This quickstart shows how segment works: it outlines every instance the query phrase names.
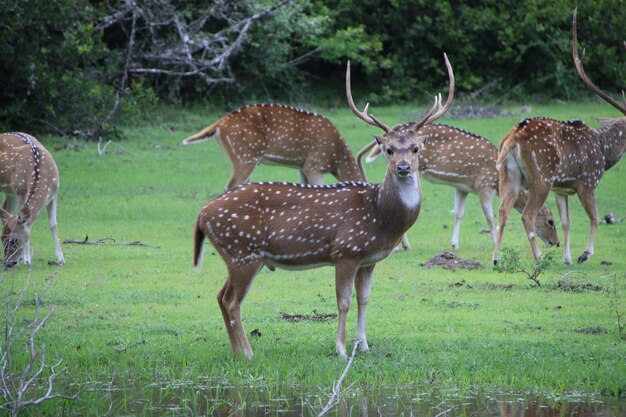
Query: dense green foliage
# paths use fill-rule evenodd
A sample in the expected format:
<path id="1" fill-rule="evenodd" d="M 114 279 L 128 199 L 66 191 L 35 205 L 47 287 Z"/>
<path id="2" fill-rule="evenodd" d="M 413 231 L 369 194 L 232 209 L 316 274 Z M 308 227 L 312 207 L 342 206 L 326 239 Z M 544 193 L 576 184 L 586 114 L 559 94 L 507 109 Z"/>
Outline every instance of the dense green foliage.
<path id="1" fill-rule="evenodd" d="M 269 16 L 254 23 L 248 37 L 231 59 L 233 82 L 210 87 L 199 78 L 135 74 L 130 80 L 131 91 L 124 91 L 124 98 L 132 103 L 152 103 L 156 95 L 173 102 L 210 101 L 226 109 L 255 100 L 280 100 L 292 103 L 313 102 L 319 105 L 332 105 L 340 101 L 345 62 L 351 58 L 359 78 L 367 80 L 368 101 L 383 103 L 410 100 L 438 90 L 445 80 L 442 52 L 447 52 L 455 70 L 459 92 L 487 92 L 493 96 L 513 98 L 530 95 L 557 98 L 589 97 L 573 69 L 570 43 L 571 11 L 578 6 L 580 42 L 588 50 L 587 73 L 602 88 L 615 93 L 626 85 L 626 54 L 621 43 L 626 37 L 626 4 L 624 0 L 579 1 L 571 0 L 483 0 L 402 1 L 348 0 L 296 0 L 280 7 Z M 87 0 L 17 0 L 0 3 L 0 78 L 4 81 L 0 96 L 0 128 L 35 132 L 43 130 L 86 135 L 112 110 L 116 90 L 122 78 L 131 22 L 127 19 L 111 25 L 102 24 L 124 6 L 125 2 L 99 2 Z M 241 0 L 223 3 L 223 15 L 211 16 L 200 29 L 211 36 L 230 24 L 225 16 L 240 18 L 259 12 L 275 2 L 271 0 Z M 195 1 L 176 6 L 182 20 L 192 22 L 207 13 L 207 2 Z M 141 40 L 153 36 L 145 31 L 137 41 L 137 48 L 148 47 Z M 119 113 L 127 116 L 133 106 L 125 105 Z M 157 3 L 141 2 L 147 8 L 157 8 Z"/>
<path id="2" fill-rule="evenodd" d="M 263 270 L 255 281 L 241 311 L 247 333 L 259 328 L 261 337 L 250 337 L 255 355 L 251 361 L 233 358 L 215 295 L 223 284 L 227 268 L 208 244 L 202 270 L 195 273 L 192 264 L 192 232 L 196 216 L 209 197 L 223 191 L 231 166 L 215 140 L 184 148 L 179 141 L 223 114 L 219 111 L 161 108 L 147 125 L 122 130 L 128 141 L 114 141 L 100 157 L 94 143 L 79 141 L 68 147 L 60 137 L 39 136 L 58 162 L 61 178 L 58 224 L 61 239 L 94 240 L 110 237 L 119 242 L 139 241 L 160 247 L 63 245 L 66 261 L 45 298 L 45 307 L 58 306 L 37 342 L 45 343 L 48 364 L 62 358 L 65 369 L 55 387 L 55 393 L 78 394 L 76 401 L 54 400 L 25 412 L 24 416 L 111 416 L 236 415 L 254 415 L 255 390 L 266 390 L 271 407 L 280 408 L 280 399 L 294 394 L 311 401 L 319 412 L 331 387 L 347 364 L 333 353 L 337 319 L 320 322 L 292 322 L 281 319 L 281 314 L 336 313 L 333 269 L 327 267 L 303 271 Z M 427 392 L 463 400 L 470 390 L 506 393 L 534 392 L 554 399 L 575 394 L 586 398 L 623 396 L 626 391 L 626 341 L 619 338 L 618 314 L 626 315 L 626 259 L 623 255 L 626 222 L 599 225 L 594 255 L 587 263 L 568 266 L 561 263 L 562 248 L 556 249 L 555 265 L 541 272 L 541 287 L 534 286 L 523 273 L 497 273 L 491 266 L 492 243 L 489 235 L 479 232 L 486 224 L 477 196 L 469 196 L 461 229 L 459 257 L 482 262 L 481 270 L 452 270 L 422 266 L 428 259 L 450 248 L 454 189 L 422 181 L 423 201 L 420 216 L 409 232 L 413 250 L 394 253 L 376 266 L 368 312 L 369 353 L 358 354 L 342 387 L 346 396 L 380 390 L 409 392 L 404 408 L 420 407 Z M 57 268 L 46 263 L 55 256 L 45 212 L 37 220 L 32 235 L 33 267 L 0 271 L 0 300 L 13 304 L 30 274 L 31 288 L 41 289 Z M 599 214 L 611 211 L 618 217 L 626 215 L 624 192 L 626 164 L 624 160 L 605 174 L 596 191 Z M 595 117 L 615 117 L 618 112 L 601 103 L 565 104 L 534 107 L 532 114 L 567 119 L 583 113 L 585 121 L 596 126 Z M 353 150 L 360 148 L 375 129 L 358 120 L 347 108 L 318 110 L 334 122 Z M 497 141 L 520 117 L 509 116 L 494 119 L 445 121 Z M 510 215 L 504 244 L 518 252 L 522 268 L 532 264 L 532 254 L 518 213 Z M 588 219 L 579 201 L 570 199 L 573 256 L 583 252 L 588 236 Z M 262 165 L 254 172 L 253 180 L 296 180 L 300 177 L 295 169 Z M 410 120 L 416 109 L 408 106 L 376 107 L 376 114 L 389 124 Z M 365 167 L 371 180 L 380 181 L 385 171 L 381 158 Z M 17 322 L 25 328 L 34 311 L 30 292 Z M 348 318 L 348 344 L 356 336 L 356 308 L 354 299 Z M 15 367 L 23 365 L 21 344 L 15 343 Z M 433 417 L 448 408 L 412 414 Z M 552 197 L 547 205 L 556 211 Z"/>

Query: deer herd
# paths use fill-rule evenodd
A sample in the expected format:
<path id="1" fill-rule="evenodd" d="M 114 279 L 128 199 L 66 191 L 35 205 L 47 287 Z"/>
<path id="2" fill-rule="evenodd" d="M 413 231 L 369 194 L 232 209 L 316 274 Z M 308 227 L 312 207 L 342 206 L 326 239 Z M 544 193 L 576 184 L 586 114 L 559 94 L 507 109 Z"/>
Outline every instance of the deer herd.
<path id="1" fill-rule="evenodd" d="M 357 336 L 361 350 L 367 350 L 366 311 L 375 264 L 388 256 L 400 242 L 408 249 L 407 230 L 417 221 L 422 203 L 421 178 L 455 188 L 452 248 L 458 251 L 461 222 L 468 193 L 478 194 L 494 245 L 493 262 L 497 263 L 510 208 L 518 210 L 535 259 L 541 256 L 537 236 L 548 245 L 560 246 L 553 217 L 545 204 L 550 191 L 554 192 L 563 230 L 563 262 L 571 264 L 568 195 L 577 194 L 590 220 L 588 244 L 577 262 L 584 262 L 593 255 L 598 222 L 595 189 L 605 171 L 618 163 L 626 149 L 626 97 L 621 105 L 591 82 L 583 69 L 584 54 L 578 55 L 576 14 L 574 10 L 572 26 L 572 51 L 575 68 L 586 87 L 625 115 L 616 119 L 601 119 L 602 128 L 595 129 L 578 120 L 564 121 L 536 117 L 521 121 L 502 138 L 499 151 L 489 140 L 458 128 L 435 123 L 452 105 L 456 83 L 451 65 L 444 53 L 449 82 L 446 102 L 438 93 L 430 110 L 418 121 L 390 127 L 371 114 L 367 104 L 361 112 L 353 102 L 349 62 L 346 73 L 346 94 L 349 107 L 360 120 L 383 131 L 361 149 L 356 158 L 333 124 L 325 117 L 281 104 L 247 105 L 234 111 L 182 142 L 188 145 L 215 137 L 232 163 L 232 174 L 223 194 L 210 200 L 198 213 L 194 235 L 194 266 L 201 266 L 204 243 L 208 239 L 226 264 L 228 276 L 217 297 L 233 351 L 251 358 L 252 351 L 242 324 L 240 307 L 255 277 L 262 268 L 304 269 L 334 266 L 338 313 L 337 354 L 346 357 L 346 322 L 354 284 L 357 293 Z M 0 134 L 0 191 L 7 195 L 0 211 L 5 267 L 31 263 L 30 232 L 38 213 L 46 206 L 58 264 L 65 262 L 58 237 L 56 219 L 59 172 L 51 155 L 35 137 L 21 133 Z M 295 167 L 300 171 L 301 183 L 270 182 L 248 183 L 255 166 L 266 163 Z M 387 169 L 382 184 L 368 183 L 360 159 L 369 151 L 368 163 L 382 153 Z M 498 224 L 495 228 L 492 195 L 500 195 Z M 323 185 L 323 176 L 328 173 L 337 178 L 338 184 Z"/>

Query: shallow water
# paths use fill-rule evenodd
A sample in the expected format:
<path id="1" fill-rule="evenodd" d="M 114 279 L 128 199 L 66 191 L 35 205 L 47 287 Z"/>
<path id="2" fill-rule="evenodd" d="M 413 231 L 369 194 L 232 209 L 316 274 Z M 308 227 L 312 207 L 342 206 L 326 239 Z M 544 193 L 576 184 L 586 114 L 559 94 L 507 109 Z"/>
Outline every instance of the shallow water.
<path id="1" fill-rule="evenodd" d="M 372 391 L 365 388 L 352 385 L 342 390 L 339 402 L 325 415 L 332 416 L 364 416 L 480 417 L 626 417 L 626 399 L 608 398 L 594 398 L 577 396 L 555 397 L 533 394 L 507 394 L 491 392 L 464 394 L 454 391 L 426 392 L 418 387 L 407 387 Z M 165 385 L 153 384 L 140 390 L 116 389 L 108 390 L 111 406 L 106 415 L 113 416 L 278 416 L 284 417 L 301 416 L 317 416 L 328 402 L 331 388 L 314 392 L 275 392 L 261 388 L 206 386 L 201 384 L 179 383 Z"/>

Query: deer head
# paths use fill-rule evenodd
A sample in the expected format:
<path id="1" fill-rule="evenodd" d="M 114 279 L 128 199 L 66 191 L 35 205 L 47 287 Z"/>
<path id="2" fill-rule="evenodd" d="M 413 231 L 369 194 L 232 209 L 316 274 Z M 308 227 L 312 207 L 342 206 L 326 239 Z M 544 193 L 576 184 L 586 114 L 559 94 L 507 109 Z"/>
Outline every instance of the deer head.
<path id="1" fill-rule="evenodd" d="M 392 128 L 382 122 L 372 115 L 368 113 L 369 103 L 366 104 L 363 111 L 358 110 L 351 95 L 350 62 L 348 62 L 346 74 L 346 94 L 349 106 L 353 113 L 362 120 L 371 125 L 378 127 L 384 131 L 384 135 L 374 135 L 375 141 L 369 144 L 358 153 L 357 162 L 362 172 L 361 156 L 376 143 L 378 151 L 383 154 L 387 162 L 388 174 L 396 176 L 400 184 L 404 182 L 415 182 L 419 184 L 419 178 L 417 174 L 419 166 L 419 152 L 423 145 L 424 137 L 419 132 L 420 128 L 435 121 L 446 113 L 452 104 L 455 84 L 452 68 L 445 52 L 444 56 L 449 78 L 449 91 L 446 103 L 442 105 L 441 93 L 435 96 L 434 103 L 430 110 L 417 122 L 398 125 Z M 419 204 L 418 198 L 411 204 Z M 412 203 L 408 201 L 403 202 L 407 205 Z"/>
<path id="2" fill-rule="evenodd" d="M 1 208 L 0 209 L 0 218 L 2 218 L 3 224 L 1 238 L 4 251 L 4 257 L 3 264 L 7 267 L 12 267 L 17 265 L 22 256 L 25 243 L 28 241 L 32 225 L 29 221 L 31 216 L 29 208 L 24 208 L 14 215 Z"/>

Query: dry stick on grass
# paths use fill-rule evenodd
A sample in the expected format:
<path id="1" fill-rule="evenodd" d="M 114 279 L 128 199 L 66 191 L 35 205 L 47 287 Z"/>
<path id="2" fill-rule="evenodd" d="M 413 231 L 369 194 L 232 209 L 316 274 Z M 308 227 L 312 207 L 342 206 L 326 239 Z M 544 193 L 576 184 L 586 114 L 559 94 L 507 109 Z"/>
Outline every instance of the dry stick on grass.
<path id="1" fill-rule="evenodd" d="M 356 340 L 353 349 L 347 364 L 344 370 L 339 379 L 333 386 L 332 393 L 328 402 L 318 416 L 319 417 L 323 416 L 329 412 L 338 402 L 338 398 L 343 380 L 347 374 L 350 368 L 356 353 L 357 348 L 360 344 L 360 340 Z"/>
<path id="2" fill-rule="evenodd" d="M 62 364 L 62 358 L 54 365 L 46 365 L 46 356 L 45 343 L 37 347 L 36 339 L 57 308 L 53 305 L 45 316 L 41 318 L 42 299 L 51 286 L 59 272 L 58 267 L 56 272 L 50 277 L 47 284 L 40 294 L 35 293 L 35 315 L 32 321 L 26 326 L 31 328 L 26 346 L 28 350 L 28 360 L 23 369 L 17 369 L 13 362 L 14 342 L 19 342 L 18 336 L 25 329 L 17 327 L 19 322 L 17 316 L 24 303 L 25 295 L 29 287 L 30 271 L 25 285 L 13 307 L 7 301 L 5 315 L 4 339 L 0 344 L 0 397 L 5 400 L 0 405 L 0 409 L 10 410 L 11 415 L 15 417 L 27 407 L 37 405 L 54 398 L 75 399 L 75 396 L 68 396 L 52 393 L 56 379 L 64 369 L 56 369 Z M 47 384 L 44 381 L 47 373 Z"/>
<path id="3" fill-rule="evenodd" d="M 135 246 L 140 246 L 154 248 L 160 248 L 160 246 L 156 246 L 148 244 L 143 243 L 139 241 L 123 242 L 116 242 L 115 239 L 110 237 L 99 239 L 95 241 L 89 241 L 88 235 L 85 235 L 85 238 L 82 240 L 64 239 L 63 244 L 72 244 L 95 245 L 112 245 Z"/>

